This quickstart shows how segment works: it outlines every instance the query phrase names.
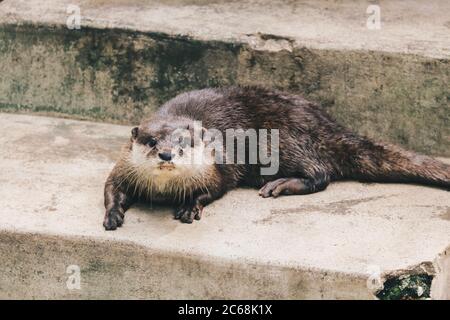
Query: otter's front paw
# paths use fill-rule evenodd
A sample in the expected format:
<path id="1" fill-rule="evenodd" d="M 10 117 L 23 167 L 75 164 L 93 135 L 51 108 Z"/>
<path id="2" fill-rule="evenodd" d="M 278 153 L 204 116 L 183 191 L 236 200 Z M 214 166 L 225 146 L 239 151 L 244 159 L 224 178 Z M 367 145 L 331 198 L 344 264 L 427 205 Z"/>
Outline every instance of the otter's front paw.
<path id="1" fill-rule="evenodd" d="M 124 214 L 119 210 L 114 208 L 106 212 L 105 218 L 103 224 L 105 230 L 115 230 L 119 227 L 121 227 L 124 221 Z"/>
<path id="2" fill-rule="evenodd" d="M 196 220 L 200 220 L 201 218 L 203 207 L 199 204 L 195 204 L 197 205 L 189 205 L 183 206 L 178 209 L 175 214 L 175 219 L 179 219 L 181 222 L 186 223 L 192 223 L 194 219 Z"/>

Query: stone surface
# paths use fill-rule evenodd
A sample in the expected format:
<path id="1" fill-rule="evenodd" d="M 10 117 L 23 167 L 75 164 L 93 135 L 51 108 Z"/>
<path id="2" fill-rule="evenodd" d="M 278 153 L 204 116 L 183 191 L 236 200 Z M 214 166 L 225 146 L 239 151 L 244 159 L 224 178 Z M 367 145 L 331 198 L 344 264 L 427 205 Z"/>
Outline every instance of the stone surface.
<path id="1" fill-rule="evenodd" d="M 337 1 L 319 0 L 314 1 L 252 0 L 239 1 L 219 0 L 158 0 L 154 1 L 142 0 L 52 0 L 43 2 L 38 0 L 5 0 L 2 6 L 3 10 L 0 16 L 6 23 L 24 22 L 66 25 L 69 15 L 75 11 L 68 6 L 77 5 L 80 9 L 82 26 L 88 26 L 96 28 L 109 28 L 127 29 L 148 32 L 160 32 L 172 35 L 188 35 L 200 40 L 212 40 L 232 42 L 247 42 L 257 49 L 276 51 L 287 49 L 300 45 L 318 49 L 329 49 L 368 50 L 415 54 L 439 58 L 450 58 L 450 20 L 448 15 L 450 4 L 445 0 L 433 0 L 425 2 L 418 0 L 407 0 L 352 1 L 346 0 Z M 368 7 L 374 4 L 380 5 L 381 29 L 373 31 L 366 26 L 371 11 Z M 258 33 L 277 36 L 265 42 L 253 36 Z"/>
<path id="2" fill-rule="evenodd" d="M 426 276 L 433 278 L 431 297 L 447 299 L 450 288 L 448 268 L 448 253 L 450 242 L 450 198 L 447 191 L 419 186 L 394 184 L 364 184 L 353 182 L 332 183 L 324 192 L 306 196 L 290 196 L 277 199 L 260 199 L 254 189 L 236 189 L 206 208 L 202 220 L 187 225 L 173 219 L 171 208 L 140 204 L 127 211 L 125 225 L 115 232 L 103 231 L 102 186 L 122 144 L 128 139 L 130 127 L 24 115 L 0 114 L 0 281 L 0 298 L 285 298 L 372 299 L 379 290 L 378 280 L 409 277 L 413 280 Z M 67 290 L 66 283 L 69 276 L 66 271 L 69 265 L 78 265 L 81 270 L 81 290 Z"/>
<path id="3" fill-rule="evenodd" d="M 444 0 L 420 1 L 380 1 L 382 30 L 369 30 L 366 26 L 368 1 L 198 1 L 194 0 L 126 1 L 49 0 L 44 2 L 35 0 L 4 0 L 0 5 L 0 110 L 12 112 L 35 112 L 129 124 L 152 112 L 168 99 L 183 91 L 210 86 L 241 84 L 263 85 L 297 92 L 324 105 L 337 120 L 363 134 L 401 144 L 405 147 L 429 154 L 450 156 L 450 107 L 450 45 L 449 2 Z M 81 16 L 81 30 L 69 30 L 66 25 L 68 4 L 79 4 Z"/>

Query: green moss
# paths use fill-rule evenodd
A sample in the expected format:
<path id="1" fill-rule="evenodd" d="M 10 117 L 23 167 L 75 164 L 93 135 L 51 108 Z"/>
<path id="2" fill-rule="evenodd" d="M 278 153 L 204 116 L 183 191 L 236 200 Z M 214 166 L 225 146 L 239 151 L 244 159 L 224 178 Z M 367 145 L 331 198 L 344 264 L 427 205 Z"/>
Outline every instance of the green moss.
<path id="1" fill-rule="evenodd" d="M 430 292 L 431 284 L 433 277 L 427 274 L 418 274 L 414 275 L 403 275 L 398 277 L 394 277 L 387 280 L 384 284 L 384 288 L 375 295 L 382 300 L 402 300 L 421 299 L 425 299 L 430 298 Z"/>

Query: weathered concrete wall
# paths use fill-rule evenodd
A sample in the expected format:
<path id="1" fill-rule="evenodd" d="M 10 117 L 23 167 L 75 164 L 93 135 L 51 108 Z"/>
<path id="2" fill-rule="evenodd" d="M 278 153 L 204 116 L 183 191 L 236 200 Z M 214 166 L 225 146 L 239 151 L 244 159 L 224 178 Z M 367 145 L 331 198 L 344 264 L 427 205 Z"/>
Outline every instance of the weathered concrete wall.
<path id="1" fill-rule="evenodd" d="M 153 112 L 161 103 L 183 91 L 210 86 L 258 84 L 298 92 L 324 105 L 337 120 L 363 134 L 396 143 L 421 152 L 450 156 L 450 107 L 450 60 L 381 52 L 324 50 L 293 47 L 278 51 L 256 50 L 245 44 L 214 41 L 201 41 L 155 33 L 132 32 L 123 30 L 83 28 L 77 31 L 59 27 L 28 25 L 0 25 L 0 111 L 37 112 L 121 123 L 136 123 L 144 115 Z M 273 41 L 289 45 L 289 39 L 261 35 L 260 42 Z"/>
<path id="2" fill-rule="evenodd" d="M 2 272 L 0 274 L 0 299 L 370 299 L 374 298 L 366 286 L 366 279 L 333 272 L 254 264 L 244 261 L 240 263 L 217 259 L 210 259 L 203 257 L 190 257 L 183 255 L 148 250 L 147 248 L 116 241 L 99 241 L 87 238 L 66 238 L 46 235 L 11 233 L 0 232 L 0 251 Z M 67 271 L 70 265 L 77 265 L 80 269 L 80 289 L 69 289 L 66 283 L 72 273 Z"/>

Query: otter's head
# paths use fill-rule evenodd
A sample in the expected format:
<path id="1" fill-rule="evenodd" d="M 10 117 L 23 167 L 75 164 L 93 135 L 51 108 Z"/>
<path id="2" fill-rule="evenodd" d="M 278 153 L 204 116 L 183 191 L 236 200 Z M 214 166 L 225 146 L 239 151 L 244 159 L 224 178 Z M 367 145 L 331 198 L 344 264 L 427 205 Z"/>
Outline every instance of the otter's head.
<path id="1" fill-rule="evenodd" d="M 171 118 L 169 119 L 155 119 L 144 122 L 138 127 L 132 128 L 131 145 L 128 161 L 132 166 L 134 171 L 139 177 L 152 180 L 152 183 L 162 187 L 167 184 L 193 181 L 206 174 L 211 167 L 211 162 L 205 162 L 205 144 L 203 140 L 205 129 L 197 126 L 192 120 L 185 118 Z"/>

